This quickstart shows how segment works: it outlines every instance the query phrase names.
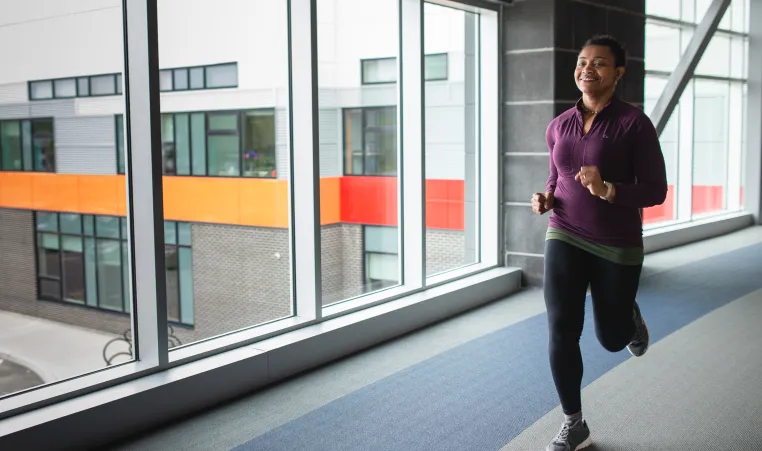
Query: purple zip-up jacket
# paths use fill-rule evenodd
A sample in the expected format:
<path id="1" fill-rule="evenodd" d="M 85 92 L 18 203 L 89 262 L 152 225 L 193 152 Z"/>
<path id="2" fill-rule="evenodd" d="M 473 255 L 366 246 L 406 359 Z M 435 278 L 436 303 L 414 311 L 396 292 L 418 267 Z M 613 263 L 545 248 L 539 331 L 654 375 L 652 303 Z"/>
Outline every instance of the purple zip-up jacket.
<path id="1" fill-rule="evenodd" d="M 665 164 L 657 134 L 652 123 L 642 110 L 614 97 L 596 116 L 587 135 L 583 136 L 583 115 L 578 105 L 555 118 L 547 129 L 546 138 L 550 154 L 550 174 L 545 191 L 554 192 L 555 200 L 550 226 L 600 245 L 619 247 L 639 247 L 643 245 L 640 209 L 658 205 L 665 201 L 667 193 L 667 184 Z M 594 196 L 579 182 L 574 179 L 582 166 L 598 166 L 603 180 L 616 185 L 616 195 L 612 203 Z"/>

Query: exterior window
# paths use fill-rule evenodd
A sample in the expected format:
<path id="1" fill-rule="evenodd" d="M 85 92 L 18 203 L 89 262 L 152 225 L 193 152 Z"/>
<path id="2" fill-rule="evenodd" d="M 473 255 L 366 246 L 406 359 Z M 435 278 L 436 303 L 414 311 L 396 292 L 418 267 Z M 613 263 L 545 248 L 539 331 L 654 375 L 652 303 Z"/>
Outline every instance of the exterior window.
<path id="1" fill-rule="evenodd" d="M 54 135 L 53 119 L 36 119 L 31 121 L 32 148 L 34 160 L 34 170 L 41 172 L 55 172 L 55 158 Z"/>
<path id="2" fill-rule="evenodd" d="M 398 77 L 397 72 L 397 62 L 395 57 L 390 58 L 385 58 L 361 60 L 362 74 L 362 84 L 384 84 L 395 83 Z M 445 52 L 441 54 L 436 54 L 426 55 L 424 61 L 425 81 L 440 81 L 448 79 L 448 56 Z"/>
<path id="3" fill-rule="evenodd" d="M 116 142 L 115 145 L 116 149 L 117 167 L 117 174 L 125 174 L 125 158 L 124 149 L 125 141 L 124 132 L 123 115 L 115 115 L 115 138 Z"/>
<path id="4" fill-rule="evenodd" d="M 364 252 L 366 292 L 371 292 L 399 284 L 398 239 L 398 232 L 397 227 L 364 226 Z"/>
<path id="5" fill-rule="evenodd" d="M 0 170 L 9 171 L 30 171 L 53 172 L 55 167 L 53 129 L 53 119 L 37 119 L 35 120 L 7 121 L 0 121 Z"/>
<path id="6" fill-rule="evenodd" d="M 68 213 L 37 212 L 34 217 L 37 236 L 37 274 L 40 299 L 78 304 L 110 311 L 129 313 L 130 305 L 127 294 L 128 274 L 126 220 L 122 217 L 84 215 Z M 166 221 L 165 226 L 166 244 L 168 311 L 170 321 L 193 325 L 193 291 L 191 237 L 191 224 Z"/>
<path id="7" fill-rule="evenodd" d="M 118 95 L 122 93 L 122 74 L 105 74 L 103 75 L 75 77 L 36 81 L 29 82 L 29 100 L 63 99 L 79 97 Z"/>
<path id="8" fill-rule="evenodd" d="M 379 107 L 375 108 L 344 109 L 344 127 L 345 175 L 372 175 L 395 176 L 397 172 L 397 118 L 396 107 Z"/>
<path id="9" fill-rule="evenodd" d="M 208 89 L 229 88 L 234 88 L 238 87 L 238 78 L 237 63 L 227 63 L 215 65 L 167 69 L 160 71 L 160 90 L 164 92 Z"/>
<path id="10" fill-rule="evenodd" d="M 275 115 L 273 109 L 207 113 L 203 112 L 162 114 L 162 147 L 164 166 L 164 175 L 180 175 L 271 178 L 276 176 Z"/>

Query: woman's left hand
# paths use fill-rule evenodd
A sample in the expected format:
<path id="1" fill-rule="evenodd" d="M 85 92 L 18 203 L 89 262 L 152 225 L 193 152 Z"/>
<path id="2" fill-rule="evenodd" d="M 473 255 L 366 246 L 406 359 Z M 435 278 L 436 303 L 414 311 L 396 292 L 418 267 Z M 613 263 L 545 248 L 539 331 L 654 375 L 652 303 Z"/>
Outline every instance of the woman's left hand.
<path id="1" fill-rule="evenodd" d="M 598 197 L 607 195 L 607 187 L 603 181 L 598 167 L 594 166 L 583 166 L 575 177 L 575 180 L 581 182 L 583 186 L 589 190 L 591 194 Z"/>

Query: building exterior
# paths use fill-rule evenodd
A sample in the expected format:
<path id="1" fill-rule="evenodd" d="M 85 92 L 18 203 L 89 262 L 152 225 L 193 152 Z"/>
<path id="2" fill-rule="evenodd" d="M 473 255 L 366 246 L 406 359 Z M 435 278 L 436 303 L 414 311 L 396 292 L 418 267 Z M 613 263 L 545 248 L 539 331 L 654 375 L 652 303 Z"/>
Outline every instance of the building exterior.
<path id="1" fill-rule="evenodd" d="M 168 314 L 176 338 L 185 343 L 288 316 L 292 313 L 289 251 L 289 129 L 286 2 L 259 0 L 194 1 L 192 10 L 179 0 L 159 1 L 162 137 L 163 176 Z M 124 88 L 121 10 L 117 1 L 98 8 L 83 0 L 64 4 L 46 3 L 44 18 L 21 6 L 18 14 L 28 20 L 0 30 L 18 42 L 0 72 L 0 309 L 117 334 L 130 328 L 129 245 L 126 215 Z M 399 283 L 397 63 L 397 10 L 394 2 L 371 13 L 352 0 L 320 0 L 320 149 L 323 303 L 329 304 Z M 427 273 L 440 273 L 474 261 L 474 223 L 467 218 L 466 184 L 474 184 L 475 172 L 468 172 L 466 155 L 472 151 L 474 82 L 468 79 L 467 63 L 475 51 L 475 15 L 427 4 L 426 66 L 426 131 Z M 44 46 L 29 38 L 43 32 L 62 36 Z M 389 38 L 357 39 L 376 30 Z"/>

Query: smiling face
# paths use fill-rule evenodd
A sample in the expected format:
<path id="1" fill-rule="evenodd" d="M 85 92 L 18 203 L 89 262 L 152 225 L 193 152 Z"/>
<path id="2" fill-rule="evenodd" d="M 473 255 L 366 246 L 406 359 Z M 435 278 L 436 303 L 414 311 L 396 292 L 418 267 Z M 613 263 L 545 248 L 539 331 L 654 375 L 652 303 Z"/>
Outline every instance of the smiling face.
<path id="1" fill-rule="evenodd" d="M 582 49 L 578 57 L 577 65 L 575 71 L 575 81 L 579 90 L 587 95 L 599 96 L 611 91 L 613 91 L 619 78 L 624 74 L 624 67 L 616 67 L 614 54 L 608 46 L 591 45 Z"/>

